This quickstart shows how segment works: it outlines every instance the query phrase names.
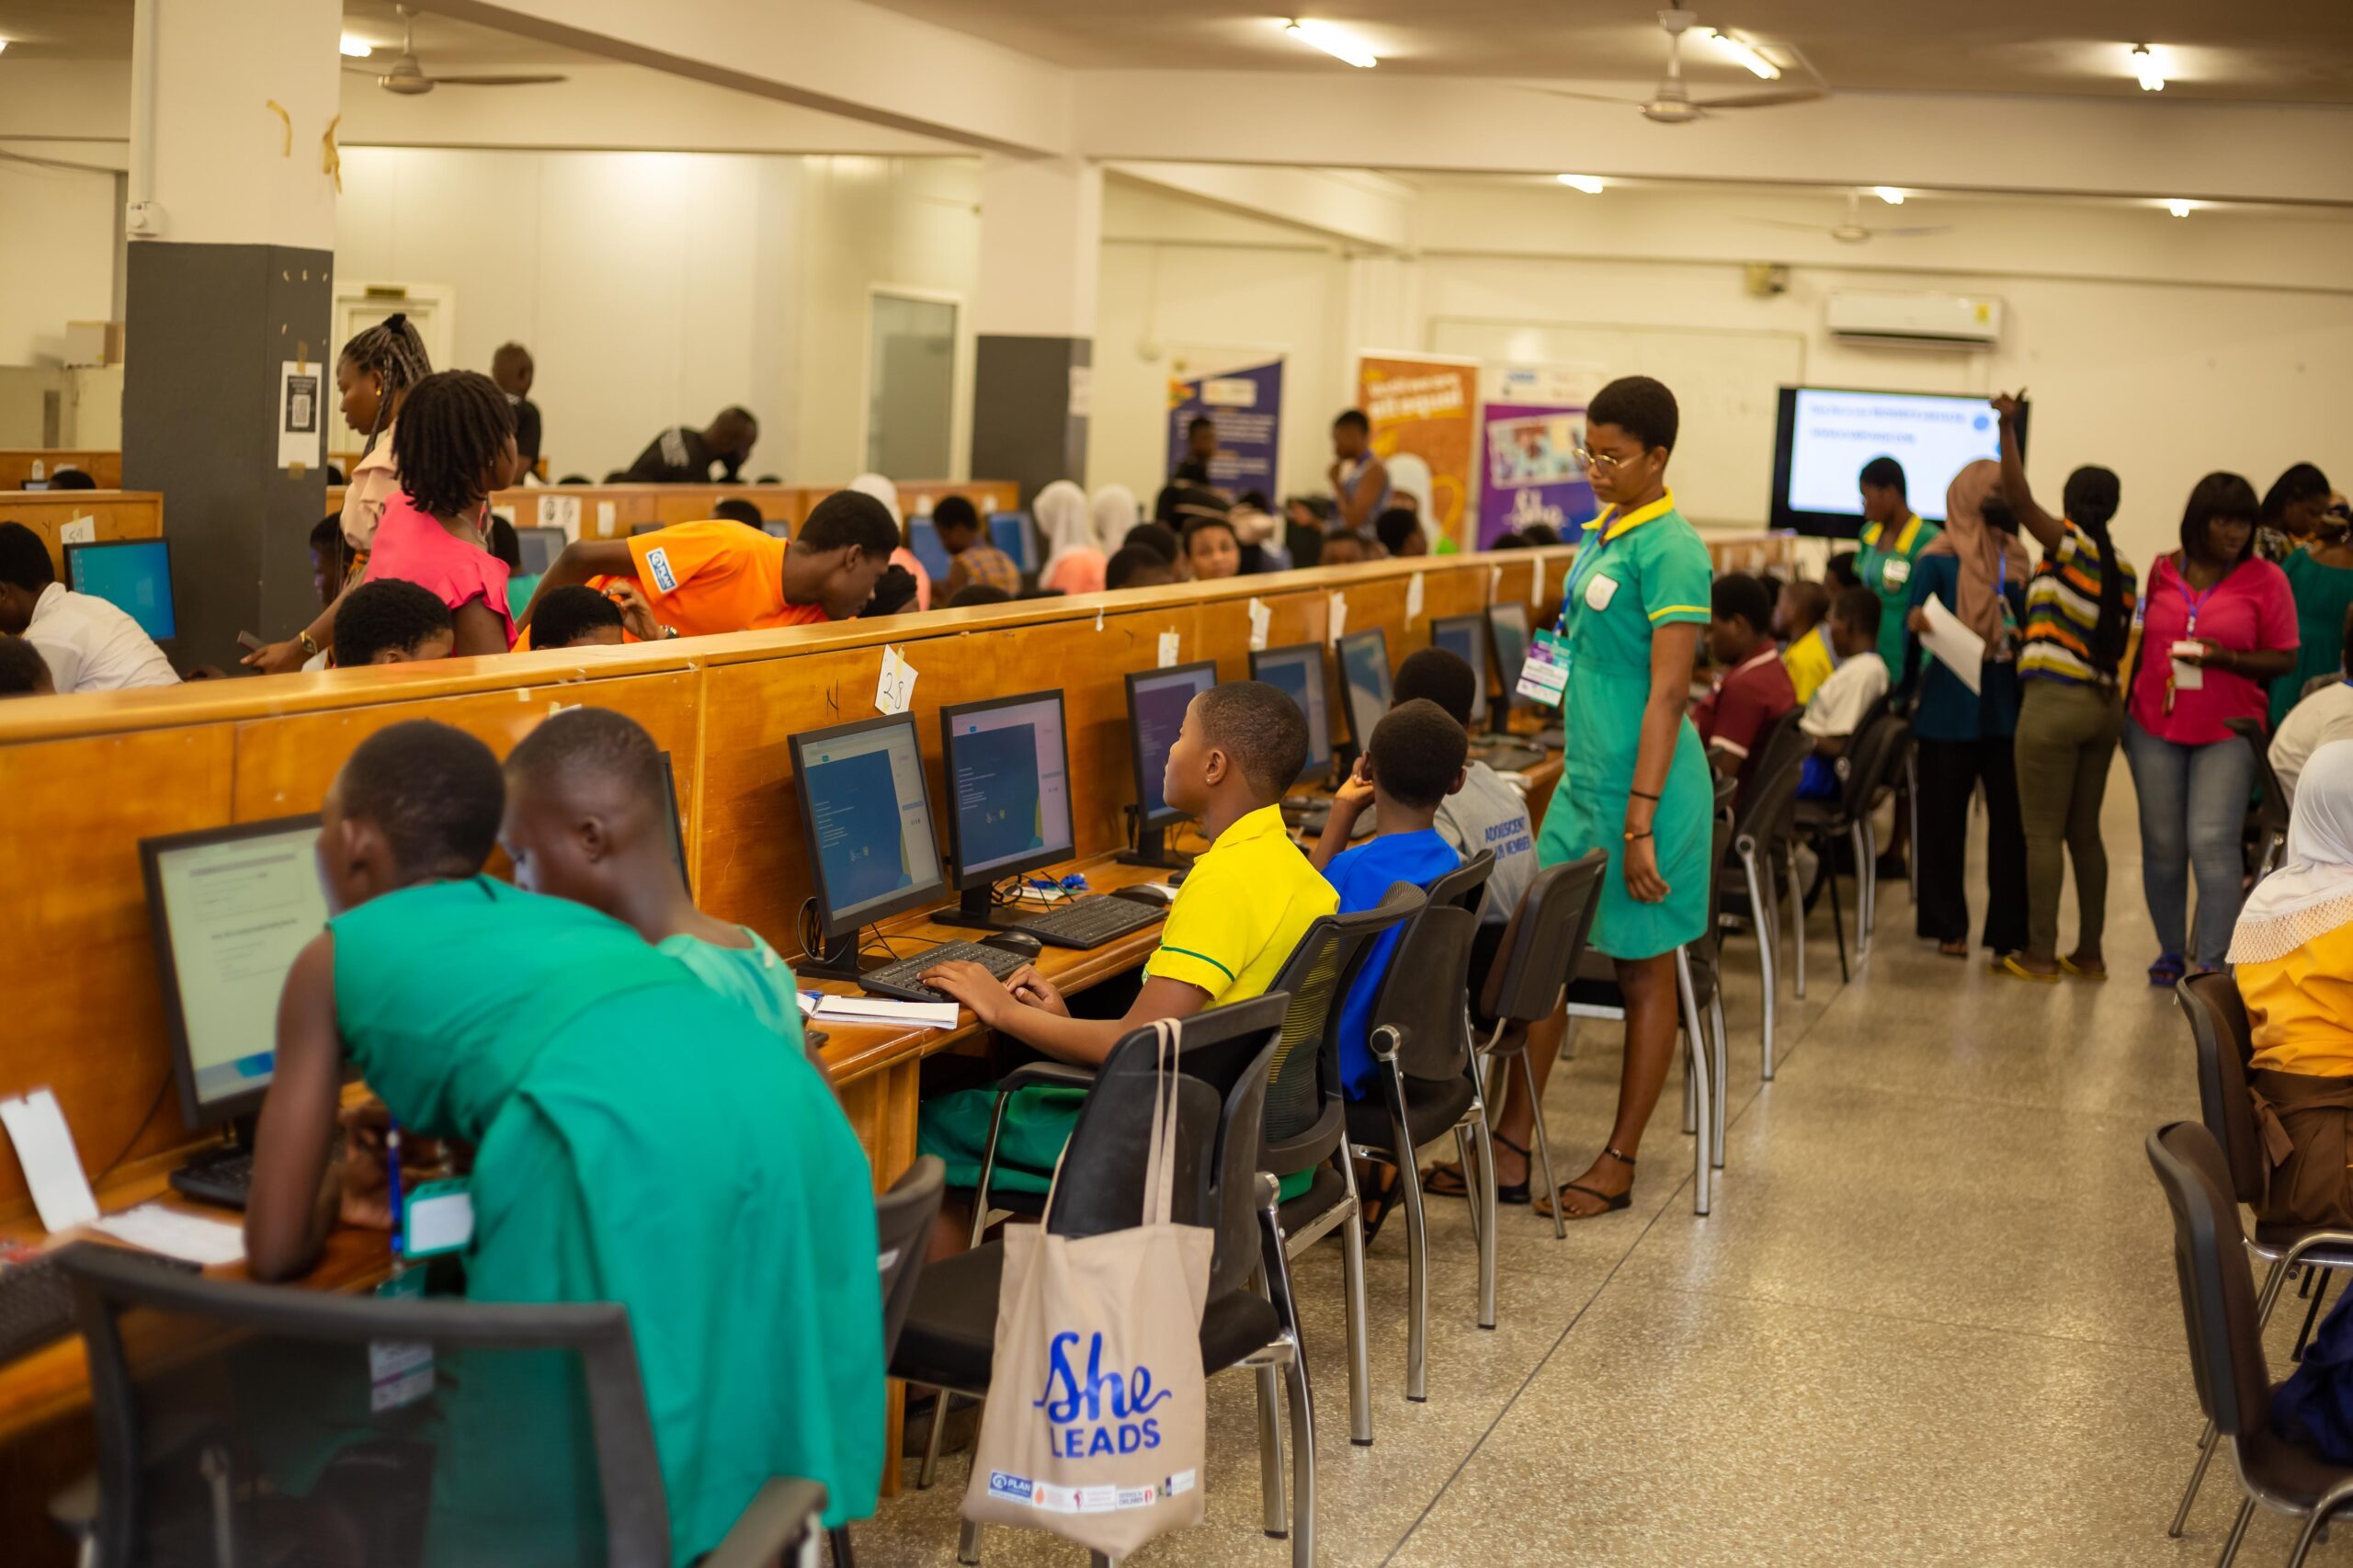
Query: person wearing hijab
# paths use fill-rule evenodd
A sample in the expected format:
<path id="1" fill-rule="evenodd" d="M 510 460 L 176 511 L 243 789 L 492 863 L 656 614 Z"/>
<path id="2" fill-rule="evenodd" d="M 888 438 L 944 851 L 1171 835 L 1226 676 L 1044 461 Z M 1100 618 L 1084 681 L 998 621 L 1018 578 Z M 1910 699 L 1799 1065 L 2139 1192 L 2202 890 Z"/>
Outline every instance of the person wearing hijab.
<path id="1" fill-rule="evenodd" d="M 2138 795 L 2144 893 L 2161 951 L 2147 971 L 2151 984 L 2169 988 L 2185 971 L 2210 972 L 2222 964 L 2243 895 L 2242 825 L 2254 780 L 2254 754 L 2226 725 L 2231 718 L 2267 719 L 2269 683 L 2291 668 L 2300 644 L 2298 619 L 2290 581 L 2279 567 L 2254 554 L 2259 505 L 2252 485 L 2241 475 L 2216 472 L 2194 486 L 2180 526 L 2180 550 L 2159 558 L 2152 569 L 2140 617 L 2142 635 L 2129 698 L 2124 745 Z M 2195 927 L 2187 921 L 2191 873 L 2199 891 Z"/>
<path id="2" fill-rule="evenodd" d="M 2027 946 L 2027 864 L 2014 753 L 2019 698 L 2016 652 L 2031 562 L 2016 538 L 2009 506 L 1998 492 L 2002 468 L 1990 459 L 1964 466 L 1949 486 L 1945 531 L 1921 553 L 1913 574 L 1902 687 L 1911 693 L 1918 765 L 1917 933 L 1948 957 L 1965 959 L 1971 951 L 1969 914 L 1964 880 L 1970 800 L 1981 781 L 1986 798 L 1988 905 L 1982 938 L 1996 963 Z M 1924 607 L 1933 598 L 1984 644 L 1976 689 L 1941 661 L 1925 655 L 1919 634 L 1929 625 Z"/>
<path id="3" fill-rule="evenodd" d="M 919 611 L 927 611 L 931 606 L 932 584 L 927 573 L 907 543 L 905 523 L 894 483 L 878 473 L 865 472 L 853 479 L 847 488 L 870 496 L 882 504 L 901 531 L 901 544 L 890 556 L 890 563 L 905 571 L 914 579 L 915 606 Z"/>
<path id="4" fill-rule="evenodd" d="M 1129 532 L 1142 521 L 1139 504 L 1133 491 L 1122 484 L 1113 483 L 1099 487 L 1093 494 L 1090 504 L 1094 532 L 1099 547 L 1108 551 L 1121 547 Z"/>
<path id="5" fill-rule="evenodd" d="M 1097 532 L 1094 512 L 1084 491 L 1069 481 L 1055 481 L 1041 489 L 1032 503 L 1032 515 L 1044 541 L 1045 562 L 1037 582 L 1041 589 L 1070 595 L 1102 592 L 1107 557 Z"/>

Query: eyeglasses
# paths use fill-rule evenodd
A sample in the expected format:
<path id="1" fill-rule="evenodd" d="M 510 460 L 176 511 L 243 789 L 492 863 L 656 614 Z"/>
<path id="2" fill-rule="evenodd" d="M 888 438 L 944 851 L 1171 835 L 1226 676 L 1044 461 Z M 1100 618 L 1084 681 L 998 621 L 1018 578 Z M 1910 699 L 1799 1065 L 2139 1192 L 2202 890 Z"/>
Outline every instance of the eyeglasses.
<path id="1" fill-rule="evenodd" d="M 1572 455 L 1578 464 L 1586 470 L 1606 473 L 1614 472 L 1632 460 L 1593 451 L 1582 446 L 1572 448 Z"/>

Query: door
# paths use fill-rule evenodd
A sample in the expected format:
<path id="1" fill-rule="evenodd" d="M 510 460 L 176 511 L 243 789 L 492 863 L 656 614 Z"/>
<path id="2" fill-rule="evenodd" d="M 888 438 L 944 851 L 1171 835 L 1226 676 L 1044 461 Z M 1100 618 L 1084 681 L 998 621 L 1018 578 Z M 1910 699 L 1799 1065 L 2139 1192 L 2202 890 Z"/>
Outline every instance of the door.
<path id="1" fill-rule="evenodd" d="M 869 383 L 865 448 L 867 470 L 898 480 L 926 480 L 950 477 L 956 347 L 959 304 L 954 299 L 878 289 L 870 294 Z"/>

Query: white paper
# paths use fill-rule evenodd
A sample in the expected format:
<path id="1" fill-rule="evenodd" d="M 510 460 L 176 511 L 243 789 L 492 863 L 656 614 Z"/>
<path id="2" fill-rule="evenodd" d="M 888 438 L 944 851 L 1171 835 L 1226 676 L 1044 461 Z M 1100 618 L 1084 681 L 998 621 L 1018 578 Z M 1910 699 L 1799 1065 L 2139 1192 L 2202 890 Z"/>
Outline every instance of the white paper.
<path id="1" fill-rule="evenodd" d="M 1169 668 L 1176 665 L 1180 658 L 1180 633 L 1171 631 L 1159 634 L 1157 644 L 1157 667 Z"/>
<path id="2" fill-rule="evenodd" d="M 208 1267 L 237 1263 L 244 1257 L 244 1233 L 238 1223 L 215 1221 L 151 1203 L 97 1221 L 94 1228 L 128 1244 Z"/>
<path id="3" fill-rule="evenodd" d="M 580 536 L 581 523 L 581 498 L 575 494 L 552 494 L 540 496 L 537 501 L 538 527 L 561 528 L 564 532 L 567 542 L 576 542 Z"/>
<path id="4" fill-rule="evenodd" d="M 1921 644 L 1963 683 L 1972 694 L 1980 694 L 1984 644 L 1983 638 L 1961 622 L 1940 599 L 1930 597 L 1923 604 L 1928 629 L 1921 636 Z"/>
<path id="5" fill-rule="evenodd" d="M 1409 623 L 1422 618 L 1425 599 L 1425 575 L 1418 572 L 1410 575 L 1407 586 L 1405 607 L 1405 619 Z"/>
<path id="6" fill-rule="evenodd" d="M 317 361 L 305 362 L 282 360 L 276 424 L 278 431 L 277 467 L 287 470 L 295 467 L 314 468 L 321 465 L 324 396 L 326 386 L 324 365 Z"/>
<path id="7" fill-rule="evenodd" d="M 875 699 L 877 711 L 886 715 L 908 712 L 917 673 L 896 647 L 885 645 Z"/>
<path id="8" fill-rule="evenodd" d="M 609 501 L 597 501 L 596 514 L 597 537 L 611 537 L 617 528 L 617 503 Z"/>
<path id="9" fill-rule="evenodd" d="M 42 1087 L 21 1098 L 0 1101 L 0 1124 L 5 1124 L 45 1230 L 54 1233 L 96 1220 L 99 1211 L 54 1093 Z"/>
<path id="10" fill-rule="evenodd" d="M 96 518 L 86 516 L 77 516 L 67 520 L 60 528 L 61 544 L 84 544 L 96 542 Z"/>
<path id="11" fill-rule="evenodd" d="M 902 1026 L 949 1030 L 957 1026 L 960 1006 L 953 1002 L 926 1003 L 870 996 L 846 996 L 828 994 L 820 1001 L 813 1016 L 822 1022 Z"/>
<path id="12" fill-rule="evenodd" d="M 404 1205 L 405 1245 L 411 1255 L 422 1256 L 461 1248 L 471 1240 L 475 1224 L 470 1191 L 462 1190 L 438 1194 L 426 1199 L 410 1201 Z"/>
<path id="13" fill-rule="evenodd" d="M 1336 590 L 1329 595 L 1328 608 L 1327 642 L 1335 643 L 1346 634 L 1347 608 L 1344 594 Z"/>
<path id="14" fill-rule="evenodd" d="M 1543 561 L 1540 558 L 1531 560 L 1531 574 L 1529 602 L 1531 607 L 1540 607 L 1543 598 L 1544 585 L 1543 575 L 1545 568 Z M 1564 568 L 1564 585 L 1566 578 L 1566 572 Z"/>
<path id="15" fill-rule="evenodd" d="M 1094 629 L 1098 633 L 1104 630 L 1105 611 L 1099 606 Z"/>
<path id="16" fill-rule="evenodd" d="M 1501 599 L 1504 571 L 1500 563 L 1491 567 L 1487 599 L 1491 603 L 1499 603 Z"/>
<path id="17" fill-rule="evenodd" d="M 1248 601 L 1249 631 L 1248 649 L 1252 652 L 1263 652 L 1268 647 L 1271 621 L 1271 608 L 1255 597 Z"/>
<path id="18" fill-rule="evenodd" d="M 2203 663 L 2180 656 L 2186 652 L 2203 653 L 2204 644 L 2194 639 L 2180 639 L 2174 643 L 2170 651 L 2172 683 L 2177 691 L 2200 690 L 2203 684 Z"/>

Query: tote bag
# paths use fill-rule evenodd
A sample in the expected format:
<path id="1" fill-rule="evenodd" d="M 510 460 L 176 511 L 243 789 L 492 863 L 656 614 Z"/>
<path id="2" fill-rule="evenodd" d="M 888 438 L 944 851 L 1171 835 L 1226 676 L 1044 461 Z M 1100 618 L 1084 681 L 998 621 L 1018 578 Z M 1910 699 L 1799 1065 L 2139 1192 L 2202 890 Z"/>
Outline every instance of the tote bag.
<path id="1" fill-rule="evenodd" d="M 985 1404 L 963 1510 L 967 1519 L 1043 1529 L 1116 1559 L 1126 1556 L 1167 1529 L 1199 1523 L 1203 1512 L 1204 1393 L 1199 1335 L 1215 1241 L 1211 1228 L 1171 1223 L 1176 1167 L 1178 1028 L 1158 1022 L 1154 1109 L 1140 1223 L 1134 1228 L 1076 1239 L 1048 1233 L 1055 1195 L 1049 1191 L 1045 1223 L 1008 1230 L 995 1333 L 991 1396 Z"/>

